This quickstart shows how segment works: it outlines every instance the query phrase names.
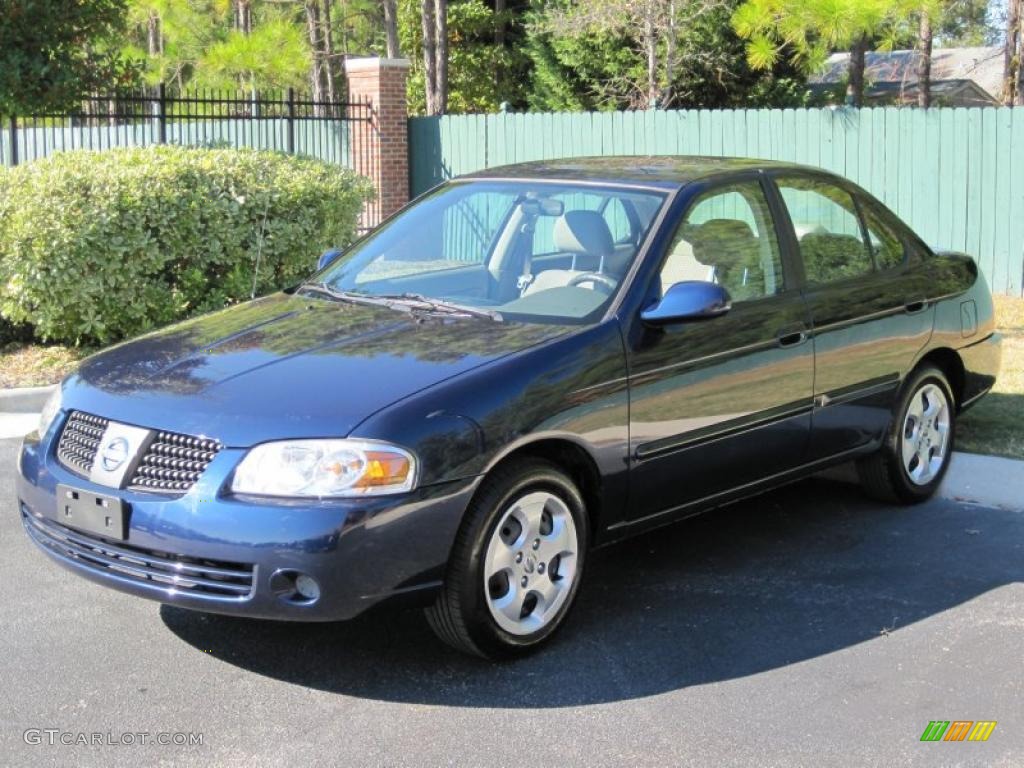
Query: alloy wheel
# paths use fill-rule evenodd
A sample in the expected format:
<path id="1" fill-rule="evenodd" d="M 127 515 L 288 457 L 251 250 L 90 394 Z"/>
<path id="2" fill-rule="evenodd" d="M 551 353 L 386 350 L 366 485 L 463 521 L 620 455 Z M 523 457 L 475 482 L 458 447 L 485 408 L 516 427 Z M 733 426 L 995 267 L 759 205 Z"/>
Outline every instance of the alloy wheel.
<path id="1" fill-rule="evenodd" d="M 929 382 L 916 391 L 912 398 L 905 417 L 902 433 L 901 450 L 903 465 L 909 479 L 916 485 L 923 486 L 932 481 L 941 470 L 947 458 L 951 420 L 950 403 L 940 386 Z"/>
<path id="2" fill-rule="evenodd" d="M 570 593 L 575 579 L 579 544 L 576 526 L 569 508 L 563 500 L 550 492 L 536 491 L 527 494 L 512 502 L 503 513 L 488 543 L 483 570 L 485 596 L 490 613 L 499 627 L 509 633 L 520 636 L 532 634 L 548 625 L 558 614 Z"/>

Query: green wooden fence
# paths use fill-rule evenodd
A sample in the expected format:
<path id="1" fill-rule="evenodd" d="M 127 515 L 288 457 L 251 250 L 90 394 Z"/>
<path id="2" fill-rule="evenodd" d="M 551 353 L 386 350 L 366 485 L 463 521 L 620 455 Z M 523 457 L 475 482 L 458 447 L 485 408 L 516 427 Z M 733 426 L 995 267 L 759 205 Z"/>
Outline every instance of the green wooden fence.
<path id="1" fill-rule="evenodd" d="M 843 108 L 816 110 L 643 111 L 606 113 L 469 115 L 411 119 L 409 124 L 411 188 L 416 195 L 445 179 L 484 168 L 531 160 L 592 155 L 692 154 L 777 159 L 821 167 L 843 175 L 866 188 L 894 210 L 934 247 L 965 251 L 975 256 L 995 292 L 1024 296 L 1024 108 L 944 109 L 925 110 L 889 108 L 856 110 Z"/>

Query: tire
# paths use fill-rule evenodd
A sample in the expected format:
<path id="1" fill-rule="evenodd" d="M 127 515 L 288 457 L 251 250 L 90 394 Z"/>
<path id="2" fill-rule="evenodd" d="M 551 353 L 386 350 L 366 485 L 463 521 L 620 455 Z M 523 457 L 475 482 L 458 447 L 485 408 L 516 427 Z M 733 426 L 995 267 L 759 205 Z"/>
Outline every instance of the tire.
<path id="1" fill-rule="evenodd" d="M 884 441 L 879 451 L 857 462 L 858 474 L 862 485 L 869 495 L 880 501 L 905 504 L 919 503 L 931 497 L 941 483 L 951 460 L 955 439 L 956 405 L 949 382 L 941 369 L 928 365 L 915 370 L 905 384 Z M 927 412 L 933 405 L 938 409 L 935 413 Z"/>
<path id="2" fill-rule="evenodd" d="M 513 658 L 533 651 L 549 640 L 563 623 L 576 598 L 583 573 L 589 536 L 588 521 L 582 497 L 574 482 L 553 463 L 539 459 L 523 459 L 497 469 L 486 479 L 468 508 L 454 544 L 442 589 L 435 603 L 425 610 L 428 622 L 440 639 L 457 650 L 491 659 Z"/>

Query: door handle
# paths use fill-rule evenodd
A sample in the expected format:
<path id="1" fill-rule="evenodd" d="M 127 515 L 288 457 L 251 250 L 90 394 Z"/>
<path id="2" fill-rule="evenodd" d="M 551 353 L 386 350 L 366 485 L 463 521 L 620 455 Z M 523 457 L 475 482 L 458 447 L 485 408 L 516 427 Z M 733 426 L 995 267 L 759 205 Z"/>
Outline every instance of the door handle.
<path id="1" fill-rule="evenodd" d="M 928 305 L 928 301 L 922 298 L 922 299 L 913 300 L 909 301 L 904 304 L 904 309 L 907 314 L 913 314 L 918 313 L 926 309 Z"/>
<path id="2" fill-rule="evenodd" d="M 777 343 L 779 347 L 788 347 L 797 346 L 805 342 L 808 338 L 807 329 L 803 326 L 791 326 L 780 330 L 776 335 Z"/>

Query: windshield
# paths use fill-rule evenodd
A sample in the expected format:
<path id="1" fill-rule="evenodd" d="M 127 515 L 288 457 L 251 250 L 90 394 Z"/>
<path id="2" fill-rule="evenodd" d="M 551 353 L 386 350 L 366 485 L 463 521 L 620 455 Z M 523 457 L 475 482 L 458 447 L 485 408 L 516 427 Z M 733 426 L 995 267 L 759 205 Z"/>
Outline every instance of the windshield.
<path id="1" fill-rule="evenodd" d="M 457 312 L 481 317 L 551 323 L 582 323 L 598 319 L 619 289 L 664 199 L 663 194 L 620 187 L 521 181 L 456 182 L 439 188 L 361 242 L 310 281 L 323 295 L 423 310 Z"/>

